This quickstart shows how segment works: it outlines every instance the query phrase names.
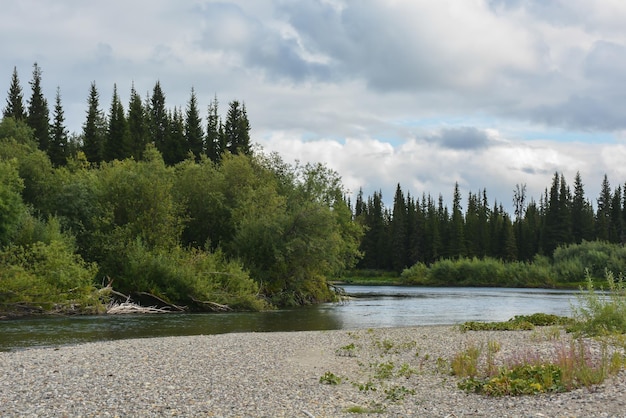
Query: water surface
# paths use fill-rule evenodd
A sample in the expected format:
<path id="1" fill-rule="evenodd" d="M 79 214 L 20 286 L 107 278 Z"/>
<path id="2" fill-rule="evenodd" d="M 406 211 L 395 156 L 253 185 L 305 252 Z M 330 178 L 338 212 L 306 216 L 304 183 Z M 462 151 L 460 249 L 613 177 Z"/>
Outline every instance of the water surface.
<path id="1" fill-rule="evenodd" d="M 458 324 L 467 321 L 502 321 L 518 315 L 540 312 L 567 316 L 571 314 L 571 306 L 577 302 L 576 291 L 562 291 L 539 289 L 463 288 L 398 287 L 393 286 L 344 286 L 347 292 L 358 297 L 344 303 L 321 305 L 296 309 L 265 312 L 194 314 L 177 314 L 69 317 L 29 319 L 0 321 L 0 351 L 36 346 L 53 346 L 86 342 L 130 338 L 143 338 L 165 336 L 200 335 L 236 332 L 262 332 L 349 329 L 427 325 Z"/>

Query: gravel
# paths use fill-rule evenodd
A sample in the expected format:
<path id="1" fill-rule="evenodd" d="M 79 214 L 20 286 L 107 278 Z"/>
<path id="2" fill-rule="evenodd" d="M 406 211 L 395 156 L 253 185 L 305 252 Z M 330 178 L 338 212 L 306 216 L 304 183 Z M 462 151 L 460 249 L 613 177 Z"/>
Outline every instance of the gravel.
<path id="1" fill-rule="evenodd" d="M 234 417 L 341 417 L 347 416 L 408 417 L 626 417 L 626 373 L 622 371 L 599 386 L 558 394 L 495 398 L 466 393 L 457 388 L 457 379 L 449 374 L 449 361 L 455 354 L 473 345 L 487 347 L 489 341 L 497 341 L 500 346 L 496 361 L 523 356 L 548 355 L 559 347 L 568 346 L 569 335 L 563 334 L 555 340 L 554 330 L 503 332 L 461 332 L 453 326 L 278 333 L 236 333 L 219 335 L 120 340 L 0 353 L 0 417 L 87 417 L 144 417 L 173 416 Z M 319 381 L 323 375 L 328 380 L 341 380 L 340 384 L 324 384 Z"/>

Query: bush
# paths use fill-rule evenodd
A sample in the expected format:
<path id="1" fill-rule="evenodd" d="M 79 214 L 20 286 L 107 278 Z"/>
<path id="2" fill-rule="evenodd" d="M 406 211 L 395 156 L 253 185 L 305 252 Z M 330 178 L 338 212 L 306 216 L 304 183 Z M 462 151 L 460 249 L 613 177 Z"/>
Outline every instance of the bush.
<path id="1" fill-rule="evenodd" d="M 613 272 L 606 269 L 605 274 L 607 289 L 596 289 L 594 283 L 593 279 L 588 270 L 586 273 L 586 288 L 582 294 L 578 297 L 578 305 L 572 307 L 573 314 L 577 322 L 571 327 L 571 331 L 576 331 L 591 336 L 618 333 L 622 334 L 626 333 L 626 284 L 621 273 L 616 279 Z"/>
<path id="2" fill-rule="evenodd" d="M 220 252 L 212 253 L 195 249 L 185 250 L 178 247 L 170 250 L 149 249 L 138 240 L 127 247 L 122 265 L 123 269 L 115 280 L 116 288 L 124 293 L 129 293 L 142 291 L 154 294 L 172 303 L 194 306 L 196 310 L 203 310 L 202 302 L 210 302 L 229 306 L 234 309 L 247 310 L 260 310 L 266 307 L 264 303 L 258 296 L 258 286 L 248 275 L 238 263 L 226 261 Z"/>

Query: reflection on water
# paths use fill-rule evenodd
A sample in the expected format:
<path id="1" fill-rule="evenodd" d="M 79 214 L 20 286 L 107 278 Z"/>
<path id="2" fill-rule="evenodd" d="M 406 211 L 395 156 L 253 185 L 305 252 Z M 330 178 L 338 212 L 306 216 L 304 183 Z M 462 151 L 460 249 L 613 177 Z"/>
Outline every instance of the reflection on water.
<path id="1" fill-rule="evenodd" d="M 469 321 L 504 321 L 516 315 L 539 312 L 566 315 L 570 314 L 571 304 L 576 302 L 575 291 L 559 291 L 536 289 L 452 288 L 346 286 L 346 291 L 357 297 L 343 304 L 328 304 L 291 310 L 251 313 L 186 314 L 74 317 L 0 321 L 0 350 L 4 350 L 34 346 L 48 346 L 114 339 L 211 334 L 234 332 L 262 332 L 396 327 L 420 325 L 453 324 Z"/>

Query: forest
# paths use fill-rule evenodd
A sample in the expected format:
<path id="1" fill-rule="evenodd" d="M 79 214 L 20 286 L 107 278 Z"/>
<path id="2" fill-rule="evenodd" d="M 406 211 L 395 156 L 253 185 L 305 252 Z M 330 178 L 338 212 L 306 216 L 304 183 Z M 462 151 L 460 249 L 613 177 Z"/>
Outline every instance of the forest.
<path id="1" fill-rule="evenodd" d="M 259 310 L 334 300 L 332 280 L 347 275 L 352 269 L 395 272 L 408 283 L 450 285 L 546 286 L 583 280 L 585 268 L 624 270 L 623 230 L 626 219 L 626 195 L 619 186 L 612 190 L 606 177 L 595 209 L 584 193 L 581 175 L 576 175 L 572 190 L 558 172 L 538 203 L 527 197 L 525 185 L 515 185 L 513 200 L 515 212 L 512 218 L 498 202 L 489 203 L 485 190 L 469 194 L 464 212 L 458 185 L 454 188 L 452 210 L 444 206 L 442 196 L 417 198 L 397 187 L 392 208 L 385 208 L 381 191 L 366 199 L 361 191 L 352 205 L 338 174 L 323 164 L 288 164 L 277 154 L 266 154 L 252 145 L 250 124 L 244 102 L 232 100 L 222 118 L 217 97 L 210 102 L 203 118 L 193 86 L 186 107 L 167 108 L 165 94 L 158 80 L 148 97 L 141 97 L 132 85 L 126 110 L 115 85 L 108 112 L 103 111 L 95 81 L 88 87 L 84 122 L 80 133 L 67 132 L 60 88 L 56 89 L 52 114 L 42 91 L 42 69 L 33 64 L 30 98 L 25 100 L 17 69 L 13 70 L 0 125 L 0 317 L 39 313 L 99 313 L 115 295 L 148 295 L 192 311 Z"/>

